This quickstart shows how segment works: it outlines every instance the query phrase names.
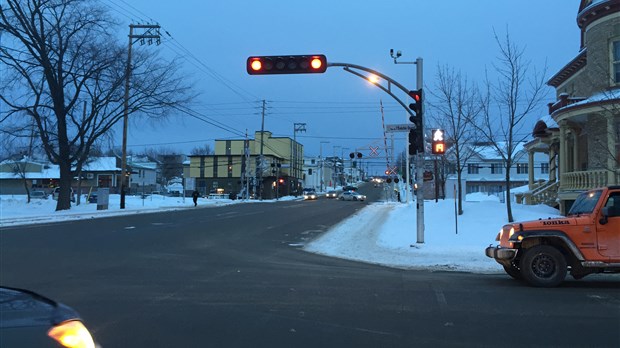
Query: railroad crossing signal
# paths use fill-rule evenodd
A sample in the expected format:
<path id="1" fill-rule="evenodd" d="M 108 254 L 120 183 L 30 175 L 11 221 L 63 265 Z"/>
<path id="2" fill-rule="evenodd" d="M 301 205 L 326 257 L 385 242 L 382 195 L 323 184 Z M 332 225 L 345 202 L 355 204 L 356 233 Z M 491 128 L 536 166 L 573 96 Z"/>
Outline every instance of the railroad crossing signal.
<path id="1" fill-rule="evenodd" d="M 433 129 L 432 132 L 432 154 L 436 154 L 443 155 L 445 152 L 446 148 L 444 136 L 444 131 L 441 129 Z"/>
<path id="2" fill-rule="evenodd" d="M 325 55 L 291 55 L 287 56 L 252 56 L 247 59 L 246 67 L 248 74 L 253 75 L 280 74 L 319 73 L 324 73 L 327 68 L 327 61 Z"/>

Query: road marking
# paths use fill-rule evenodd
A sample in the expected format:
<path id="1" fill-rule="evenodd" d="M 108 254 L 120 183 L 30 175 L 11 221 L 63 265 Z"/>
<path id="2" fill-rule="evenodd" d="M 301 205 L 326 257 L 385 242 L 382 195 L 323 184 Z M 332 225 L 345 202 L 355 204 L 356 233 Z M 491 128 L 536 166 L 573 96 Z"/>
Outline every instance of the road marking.
<path id="1" fill-rule="evenodd" d="M 432 288 L 435 294 L 441 312 L 445 312 L 448 310 L 448 306 L 447 301 L 443 292 L 439 289 L 434 286 L 432 286 Z"/>

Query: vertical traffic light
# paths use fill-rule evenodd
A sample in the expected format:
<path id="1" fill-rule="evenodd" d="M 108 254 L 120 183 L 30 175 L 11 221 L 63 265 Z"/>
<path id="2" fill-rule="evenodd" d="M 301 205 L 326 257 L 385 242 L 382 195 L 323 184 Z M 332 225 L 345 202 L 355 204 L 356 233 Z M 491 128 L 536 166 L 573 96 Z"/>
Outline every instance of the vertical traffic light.
<path id="1" fill-rule="evenodd" d="M 253 75 L 278 74 L 318 73 L 324 73 L 327 68 L 327 63 L 325 55 L 294 55 L 290 56 L 252 56 L 247 59 L 246 67 L 248 74 Z"/>
<path id="2" fill-rule="evenodd" d="M 422 103 L 423 97 L 422 88 L 417 90 L 413 90 L 408 93 L 412 100 L 412 103 L 408 106 L 415 114 L 415 116 L 410 116 L 410 120 L 414 125 L 416 129 L 410 130 L 408 139 L 409 141 L 409 154 L 412 155 L 420 153 L 424 153 L 424 142 L 423 119 L 423 112 Z"/>
<path id="3" fill-rule="evenodd" d="M 412 102 L 409 106 L 411 110 L 413 110 L 416 114 L 416 116 L 421 116 L 422 112 L 422 89 L 418 89 L 420 90 L 415 90 L 409 91 L 408 95 L 412 98 Z"/>

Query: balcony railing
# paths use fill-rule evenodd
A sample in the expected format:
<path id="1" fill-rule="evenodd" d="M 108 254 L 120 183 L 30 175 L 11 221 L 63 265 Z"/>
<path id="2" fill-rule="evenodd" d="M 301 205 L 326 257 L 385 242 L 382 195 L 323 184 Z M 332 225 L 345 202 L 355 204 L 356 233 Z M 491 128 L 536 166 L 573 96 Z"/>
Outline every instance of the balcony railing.
<path id="1" fill-rule="evenodd" d="M 620 170 L 617 170 L 615 174 L 615 182 L 609 182 L 608 177 L 609 170 L 593 170 L 591 171 L 572 172 L 561 174 L 561 180 L 560 191 L 581 190 L 587 190 L 609 185 L 614 185 L 620 183 Z"/>
<path id="2" fill-rule="evenodd" d="M 545 204 L 553 207 L 557 207 L 557 199 L 558 189 L 559 183 L 555 181 L 547 181 L 531 191 L 523 193 L 521 196 L 517 197 L 517 201 L 529 205 Z"/>

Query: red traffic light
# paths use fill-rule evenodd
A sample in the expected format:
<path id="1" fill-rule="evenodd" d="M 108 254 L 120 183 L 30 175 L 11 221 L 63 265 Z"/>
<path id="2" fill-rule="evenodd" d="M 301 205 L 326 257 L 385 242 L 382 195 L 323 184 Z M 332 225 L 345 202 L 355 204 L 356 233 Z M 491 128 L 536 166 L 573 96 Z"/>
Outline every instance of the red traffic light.
<path id="1" fill-rule="evenodd" d="M 415 90 L 409 91 L 408 95 L 413 99 L 413 101 L 417 103 L 421 102 L 422 98 L 422 91 L 420 88 L 419 90 Z"/>
<path id="2" fill-rule="evenodd" d="M 327 68 L 327 61 L 325 55 L 294 55 L 290 56 L 254 56 L 247 58 L 246 67 L 248 74 L 252 75 L 275 74 L 287 74 L 310 73 L 324 73 Z"/>
<path id="3" fill-rule="evenodd" d="M 418 89 L 420 90 L 413 90 L 408 92 L 408 94 L 412 99 L 413 102 L 409 105 L 409 108 L 415 112 L 418 116 L 421 115 L 422 101 L 422 89 Z"/>

